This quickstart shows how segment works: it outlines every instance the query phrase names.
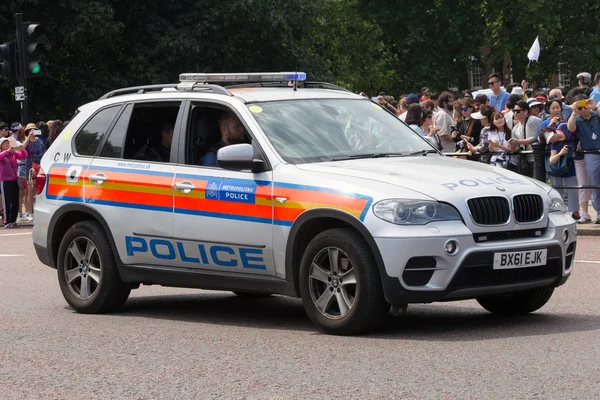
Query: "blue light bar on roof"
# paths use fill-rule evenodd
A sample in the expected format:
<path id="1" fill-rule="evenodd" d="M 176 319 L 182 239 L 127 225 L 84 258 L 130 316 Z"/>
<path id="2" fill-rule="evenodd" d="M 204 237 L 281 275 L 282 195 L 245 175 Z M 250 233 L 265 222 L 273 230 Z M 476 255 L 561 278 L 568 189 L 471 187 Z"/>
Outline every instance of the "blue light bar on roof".
<path id="1" fill-rule="evenodd" d="M 181 82 L 200 82 L 204 83 L 227 82 L 277 82 L 294 80 L 301 81 L 306 81 L 306 73 L 302 72 L 268 72 L 266 73 L 211 73 L 207 74 L 203 73 L 182 73 L 179 77 Z"/>

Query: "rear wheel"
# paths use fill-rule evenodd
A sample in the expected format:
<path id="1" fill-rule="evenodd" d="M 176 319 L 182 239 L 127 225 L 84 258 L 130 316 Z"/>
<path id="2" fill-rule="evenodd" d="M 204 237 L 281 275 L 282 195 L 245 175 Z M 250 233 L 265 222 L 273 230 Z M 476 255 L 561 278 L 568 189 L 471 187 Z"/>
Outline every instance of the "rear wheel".
<path id="1" fill-rule="evenodd" d="M 59 284 L 64 297 L 70 306 L 78 312 L 85 313 L 100 313 L 119 309 L 126 301 L 130 293 L 130 288 L 121 280 L 117 270 L 116 262 L 108 238 L 101 225 L 94 221 L 83 221 L 72 226 L 65 234 L 59 247 L 57 263 L 57 269 Z"/>
<path id="2" fill-rule="evenodd" d="M 363 238 L 350 229 L 331 229 L 318 234 L 308 245 L 303 256 L 300 268 L 300 290 L 305 310 L 315 325 L 323 332 L 343 335 L 360 333 L 375 329 L 384 321 L 389 311 L 390 305 L 385 301 L 379 273 L 373 255 Z"/>
<path id="3" fill-rule="evenodd" d="M 543 287 L 524 291 L 506 294 L 480 297 L 476 299 L 483 308 L 492 313 L 499 315 L 517 315 L 531 313 L 543 307 L 550 299 L 554 291 L 554 287 Z"/>

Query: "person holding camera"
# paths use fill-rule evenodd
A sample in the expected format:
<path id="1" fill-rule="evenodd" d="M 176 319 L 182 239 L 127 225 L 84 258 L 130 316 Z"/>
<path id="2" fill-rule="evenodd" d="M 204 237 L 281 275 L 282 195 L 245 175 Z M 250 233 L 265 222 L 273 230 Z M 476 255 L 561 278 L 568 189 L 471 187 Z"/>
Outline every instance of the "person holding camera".
<path id="1" fill-rule="evenodd" d="M 18 160 L 24 160 L 27 156 L 26 150 L 18 150 L 12 146 L 9 138 L 0 138 L 0 182 L 2 195 L 4 215 L 4 228 L 13 228 L 17 226 L 16 221 L 19 209 L 19 193 L 17 165 Z M 32 138 L 33 132 L 22 144 L 26 146 Z"/>
<path id="2" fill-rule="evenodd" d="M 33 206 L 35 194 L 35 179 L 39 170 L 42 157 L 46 149 L 44 143 L 40 138 L 42 133 L 35 124 L 29 123 L 26 127 L 26 134 L 30 134 L 33 133 L 33 138 L 29 140 L 25 148 L 27 155 L 23 166 L 19 165 L 19 176 L 26 181 L 24 192 L 25 212 L 22 218 L 28 221 L 33 221 Z"/>
<path id="3" fill-rule="evenodd" d="M 589 100 L 587 95 L 582 94 L 574 98 L 575 103 L 572 106 L 573 112 L 568 121 L 567 125 L 569 132 L 574 133 L 579 141 L 581 150 L 600 151 L 600 118 L 598 114 L 598 108 L 591 98 Z M 590 184 L 594 186 L 600 186 L 600 153 L 585 153 L 584 158 L 585 166 L 590 180 Z M 600 212 L 600 189 L 592 189 L 592 205 L 598 214 Z M 597 218 L 595 224 L 600 224 L 600 218 Z"/>
<path id="4" fill-rule="evenodd" d="M 465 143 L 468 143 L 474 146 L 478 146 L 480 134 L 483 126 L 479 119 L 472 118 L 475 106 L 472 99 L 463 99 L 458 101 L 457 113 L 456 114 L 455 125 L 453 126 L 451 135 L 456 144 L 455 152 L 468 152 L 469 150 Z M 473 159 L 472 155 L 469 159 Z"/>
<path id="5" fill-rule="evenodd" d="M 550 151 L 545 160 L 546 172 L 551 180 L 552 186 L 577 186 L 576 170 L 574 162 L 574 150 L 578 147 L 578 142 L 575 136 L 569 132 L 566 123 L 560 123 L 560 124 L 542 128 L 538 139 L 540 143 L 546 145 L 546 150 Z M 567 189 L 568 207 L 568 211 L 574 214 L 579 213 L 580 209 L 578 189 Z M 589 214 L 585 212 L 583 218 L 589 219 Z"/>
<path id="6" fill-rule="evenodd" d="M 515 117 L 516 124 L 512 130 L 511 138 L 508 142 L 513 152 L 519 151 L 519 148 L 526 150 L 532 150 L 531 145 L 536 142 L 539 134 L 539 128 L 542 122 L 540 118 L 529 115 L 529 106 L 525 101 L 521 100 L 514 105 L 513 110 Z M 526 156 L 519 155 L 510 157 L 510 162 L 507 168 L 526 176 L 532 177 L 533 173 L 533 153 Z"/>

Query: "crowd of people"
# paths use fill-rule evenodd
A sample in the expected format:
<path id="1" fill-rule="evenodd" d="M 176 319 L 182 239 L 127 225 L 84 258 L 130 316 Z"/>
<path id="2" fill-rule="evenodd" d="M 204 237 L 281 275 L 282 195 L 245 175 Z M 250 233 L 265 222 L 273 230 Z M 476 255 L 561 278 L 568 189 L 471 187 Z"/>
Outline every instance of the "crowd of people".
<path id="1" fill-rule="evenodd" d="M 13 228 L 17 226 L 17 222 L 30 222 L 34 220 L 33 208 L 35 197 L 35 179 L 40 168 L 40 163 L 43 155 L 63 129 L 64 125 L 59 119 L 47 122 L 29 123 L 24 126 L 18 122 L 10 124 L 0 121 L 0 186 L 2 221 L 4 228 Z"/>
<path id="2" fill-rule="evenodd" d="M 449 92 L 433 93 L 426 87 L 418 94 L 401 95 L 399 101 L 381 92 L 377 98 L 379 103 L 397 116 L 441 151 L 456 157 L 496 165 L 527 176 L 533 176 L 533 154 L 517 154 L 524 150 L 532 150 L 532 144 L 538 142 L 546 147 L 547 153 L 545 163 L 547 176 L 554 186 L 600 186 L 600 109 L 600 72 L 596 73 L 592 83 L 592 75 L 584 71 L 577 75 L 578 85 L 564 96 L 560 87 L 549 90 L 528 90 L 526 81 L 509 84 L 504 90 L 501 74 L 493 73 L 488 78 L 489 94 L 474 94 L 467 89 L 456 96 Z M 566 189 L 564 193 L 569 210 L 578 223 L 592 223 L 588 208 L 590 200 L 595 211 L 600 214 L 600 189 Z M 600 217 L 594 222 L 600 225 Z"/>

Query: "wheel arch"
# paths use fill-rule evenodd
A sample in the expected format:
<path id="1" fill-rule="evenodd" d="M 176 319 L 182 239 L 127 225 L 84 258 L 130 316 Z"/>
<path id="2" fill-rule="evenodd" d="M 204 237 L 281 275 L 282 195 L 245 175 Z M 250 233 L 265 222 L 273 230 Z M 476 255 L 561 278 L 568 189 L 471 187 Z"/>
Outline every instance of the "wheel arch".
<path id="1" fill-rule="evenodd" d="M 107 235 L 118 266 L 122 264 L 110 229 L 104 218 L 100 214 L 99 212 L 88 206 L 80 204 L 67 204 L 58 209 L 52 217 L 48 226 L 47 247 L 49 254 L 49 259 L 52 267 L 56 269 L 57 265 L 57 261 L 58 251 L 62 238 L 68 229 L 76 223 L 84 221 L 97 221 L 102 227 Z"/>
<path id="2" fill-rule="evenodd" d="M 352 215 L 338 210 L 322 209 L 308 211 L 303 213 L 294 221 L 287 239 L 285 258 L 286 278 L 287 281 L 293 282 L 297 296 L 300 297 L 299 284 L 299 272 L 301 260 L 301 256 L 312 239 L 319 233 L 329 229 L 343 227 L 352 229 L 362 236 L 368 245 L 373 255 L 379 270 L 384 269 L 384 262 L 375 240 L 363 223 Z"/>

